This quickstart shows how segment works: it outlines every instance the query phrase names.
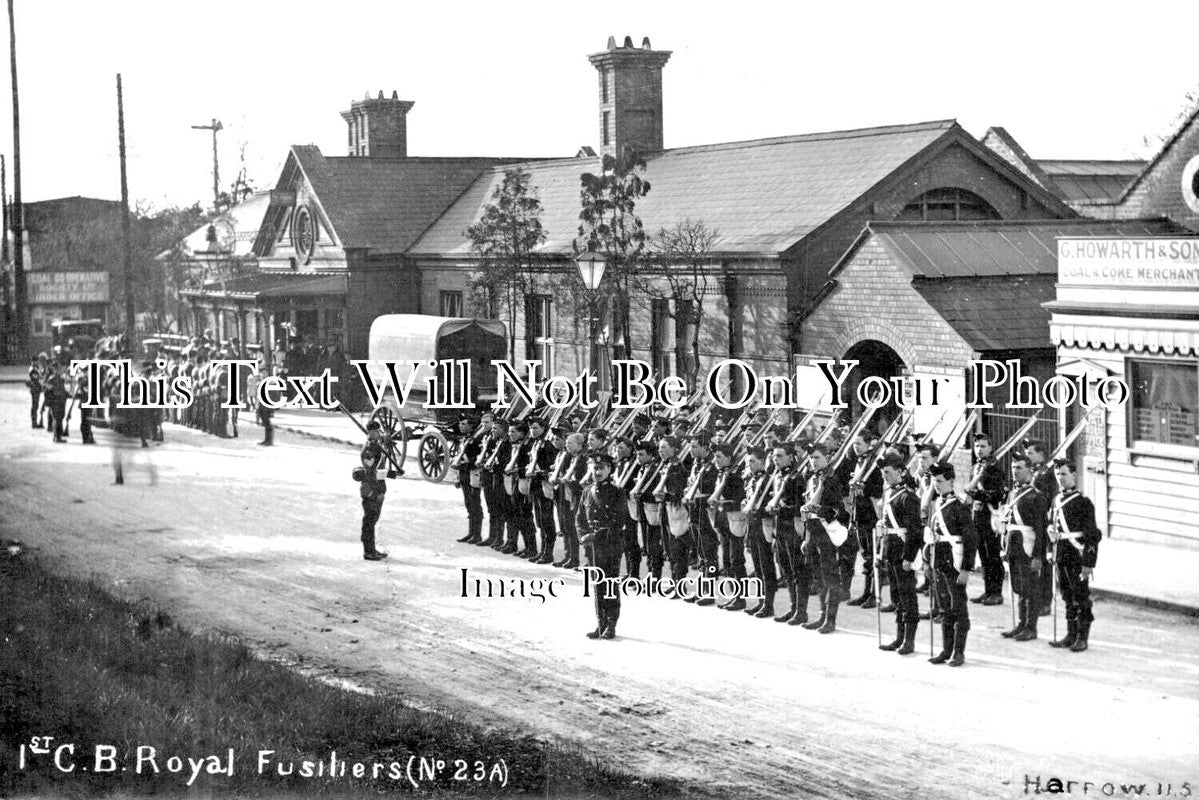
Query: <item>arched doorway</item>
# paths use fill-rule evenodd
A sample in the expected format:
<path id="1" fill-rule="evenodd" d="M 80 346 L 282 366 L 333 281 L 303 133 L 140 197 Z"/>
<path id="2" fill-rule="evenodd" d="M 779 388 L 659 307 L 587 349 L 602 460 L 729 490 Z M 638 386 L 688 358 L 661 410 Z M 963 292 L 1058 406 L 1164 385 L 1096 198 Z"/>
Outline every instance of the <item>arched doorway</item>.
<path id="1" fill-rule="evenodd" d="M 865 409 L 865 405 L 859 401 L 857 395 L 858 385 L 869 377 L 876 376 L 888 381 L 893 377 L 905 374 L 905 364 L 896 351 L 881 341 L 870 339 L 855 343 L 842 357 L 842 361 L 857 360 L 858 364 L 850 373 L 846 381 L 846 399 L 853 419 L 857 419 Z M 891 401 L 877 412 L 870 427 L 880 434 L 898 416 L 900 409 L 897 397 L 893 395 Z"/>

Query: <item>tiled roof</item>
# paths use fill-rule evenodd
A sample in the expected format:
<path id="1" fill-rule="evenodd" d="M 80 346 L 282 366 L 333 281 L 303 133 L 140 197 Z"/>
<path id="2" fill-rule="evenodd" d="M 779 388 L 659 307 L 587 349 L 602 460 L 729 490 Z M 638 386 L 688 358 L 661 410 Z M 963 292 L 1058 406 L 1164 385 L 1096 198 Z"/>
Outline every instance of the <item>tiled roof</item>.
<path id="1" fill-rule="evenodd" d="M 292 151 L 330 219 L 344 248 L 369 248 L 377 252 L 401 252 L 414 242 L 422 231 L 485 170 L 504 159 L 480 157 L 460 158 L 422 158 L 326 157 L 314 146 L 293 146 Z"/>
<path id="2" fill-rule="evenodd" d="M 957 126 L 952 120 L 673 149 L 649 156 L 644 177 L 651 183 L 651 191 L 637 203 L 637 212 L 650 233 L 688 219 L 700 220 L 720 234 L 712 249 L 721 253 L 778 253 L 784 251 Z M 598 162 L 588 159 L 568 159 L 524 164 L 543 206 L 542 223 L 548 239 L 541 249 L 545 253 L 569 253 L 578 228 L 580 175 L 598 171 Z M 496 187 L 502 182 L 504 169 L 498 166 L 480 176 L 408 252 L 424 256 L 468 256 L 471 252 L 463 231 L 479 218 Z"/>
<path id="3" fill-rule="evenodd" d="M 1117 200 L 1145 167 L 1144 161 L 1081 160 L 1041 160 L 1037 162 L 1068 202 L 1111 202 Z"/>
<path id="4" fill-rule="evenodd" d="M 916 276 L 931 278 L 950 278 L 1004 275 L 1057 275 L 1057 237 L 1064 236 L 1151 236 L 1185 232 L 1182 228 L 1166 220 L 1101 221 L 1089 219 L 1068 220 L 1027 222 L 990 221 L 955 223 L 871 223 L 866 233 L 873 232 L 880 242 L 904 262 Z M 857 248 L 856 244 L 829 274 L 835 274 Z"/>
<path id="5" fill-rule="evenodd" d="M 244 258 L 252 255 L 252 248 L 269 204 L 270 191 L 261 191 L 248 196 L 240 203 L 228 209 L 213 223 L 217 225 L 218 235 L 218 244 L 222 247 L 232 247 L 232 257 Z M 204 255 L 208 247 L 208 225 L 202 225 L 183 239 L 183 246 L 188 253 Z M 167 256 L 171 251 L 160 254 L 159 258 Z M 221 253 L 226 256 L 231 254 Z"/>
<path id="6" fill-rule="evenodd" d="M 913 279 L 913 286 L 924 298 L 963 338 L 973 349 L 981 352 L 1053 347 L 1049 334 L 1049 312 L 1041 304 L 1055 299 L 1056 274 L 1028 275 L 938 279 L 920 278 Z"/>

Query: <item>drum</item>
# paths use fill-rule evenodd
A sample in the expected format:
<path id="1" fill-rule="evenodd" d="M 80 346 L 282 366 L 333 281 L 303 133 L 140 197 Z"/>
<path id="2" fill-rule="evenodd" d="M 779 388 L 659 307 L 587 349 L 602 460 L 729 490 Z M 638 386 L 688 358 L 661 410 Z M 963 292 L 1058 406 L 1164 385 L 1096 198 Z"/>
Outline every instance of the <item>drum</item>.
<path id="1" fill-rule="evenodd" d="M 773 543 L 775 539 L 776 528 L 775 521 L 773 516 L 764 516 L 761 521 L 764 539 L 769 543 Z"/>
<path id="2" fill-rule="evenodd" d="M 660 525 L 661 504 L 654 502 L 648 502 L 644 504 L 645 515 L 650 525 Z"/>
<path id="3" fill-rule="evenodd" d="M 666 513 L 670 528 L 671 534 L 677 538 L 685 535 L 689 532 L 690 524 L 690 512 L 682 503 L 668 503 L 666 506 Z"/>
<path id="4" fill-rule="evenodd" d="M 541 487 L 544 497 L 548 499 L 553 499 L 554 493 L 554 489 L 549 481 L 542 481 Z"/>
<path id="5" fill-rule="evenodd" d="M 639 505 L 636 500 L 629 499 L 627 502 L 628 515 L 635 521 L 639 521 Z"/>
<path id="6" fill-rule="evenodd" d="M 528 496 L 531 492 L 531 479 L 525 477 L 521 477 L 518 482 L 518 489 L 521 494 Z"/>
<path id="7" fill-rule="evenodd" d="M 469 483 L 472 488 L 481 488 L 481 477 L 482 469 L 475 469 L 470 471 Z"/>
<path id="8" fill-rule="evenodd" d="M 509 474 L 505 474 L 503 478 L 503 484 L 506 493 L 510 495 L 514 493 L 515 484 L 513 476 Z"/>
<path id="9" fill-rule="evenodd" d="M 740 511 L 728 511 L 726 514 L 729 526 L 730 534 L 738 538 L 744 538 L 748 531 L 748 515 Z"/>

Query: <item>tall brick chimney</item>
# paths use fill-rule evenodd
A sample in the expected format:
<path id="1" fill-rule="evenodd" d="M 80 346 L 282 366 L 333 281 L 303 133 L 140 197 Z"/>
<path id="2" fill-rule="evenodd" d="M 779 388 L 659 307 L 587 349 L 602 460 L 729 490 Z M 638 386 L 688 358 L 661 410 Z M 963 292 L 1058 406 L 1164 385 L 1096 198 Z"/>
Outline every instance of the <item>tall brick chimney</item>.
<path id="1" fill-rule="evenodd" d="M 609 37 L 606 50 L 588 57 L 599 73 L 599 98 L 600 148 L 603 155 L 615 154 L 623 147 L 629 147 L 644 155 L 663 150 L 663 114 L 662 69 L 671 56 L 671 51 L 653 51 L 648 38 L 643 38 L 641 48 L 635 48 L 630 37 L 626 35 L 622 46 L 617 47 L 614 37 Z"/>
<path id="2" fill-rule="evenodd" d="M 348 155 L 352 157 L 405 157 L 407 153 L 406 130 L 406 115 L 413 105 L 413 101 L 399 100 L 397 92 L 393 91 L 391 98 L 386 100 L 381 90 L 376 99 L 371 99 L 368 94 L 362 101 L 352 101 L 351 110 L 340 112 L 348 127 Z"/>

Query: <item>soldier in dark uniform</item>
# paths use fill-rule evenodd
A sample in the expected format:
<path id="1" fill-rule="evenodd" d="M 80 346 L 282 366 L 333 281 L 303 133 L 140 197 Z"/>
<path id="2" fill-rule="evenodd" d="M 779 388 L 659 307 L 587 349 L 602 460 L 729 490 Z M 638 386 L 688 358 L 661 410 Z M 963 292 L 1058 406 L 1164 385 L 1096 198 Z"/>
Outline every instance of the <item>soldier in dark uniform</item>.
<path id="1" fill-rule="evenodd" d="M 761 512 L 749 510 L 749 503 L 763 490 L 763 485 L 770 480 L 765 468 L 766 453 L 762 448 L 751 447 L 746 450 L 746 469 L 743 479 L 745 497 L 740 509 L 747 512 L 747 543 L 756 577 L 762 582 L 764 595 L 762 601 L 744 610 L 755 618 L 774 618 L 774 597 L 778 589 L 778 578 L 775 565 L 772 541 L 768 541 L 763 530 Z"/>
<path id="2" fill-rule="evenodd" d="M 50 364 L 49 371 L 43 382 L 44 402 L 50 413 L 53 438 L 54 442 L 61 443 L 66 441 L 63 428 L 65 417 L 66 406 L 69 394 L 62 372 L 60 364 L 56 361 Z"/>
<path id="3" fill-rule="evenodd" d="M 1080 652 L 1087 650 L 1089 634 L 1093 620 L 1089 583 L 1097 562 L 1097 551 L 1101 538 L 1101 533 L 1096 523 L 1093 502 L 1077 491 L 1077 476 L 1073 463 L 1064 459 L 1054 461 L 1055 475 L 1060 491 L 1055 498 L 1052 511 L 1054 542 L 1051 552 L 1062 596 L 1066 606 L 1067 633 L 1064 638 L 1050 642 L 1050 646 Z"/>
<path id="4" fill-rule="evenodd" d="M 716 482 L 719 494 L 709 498 L 709 508 L 712 525 L 720 539 L 723 574 L 740 582 L 746 578 L 745 557 L 745 537 L 747 530 L 741 509 L 745 496 L 744 482 L 740 471 L 733 461 L 733 448 L 727 444 L 717 444 L 712 447 L 712 460 L 717 471 Z M 725 611 L 742 611 L 747 607 L 744 598 L 737 594 L 721 606 Z M 730 522 L 730 514 L 734 515 L 736 522 Z"/>
<path id="5" fill-rule="evenodd" d="M 636 517 L 641 530 L 642 550 L 645 554 L 648 573 L 657 580 L 661 579 L 665 556 L 660 514 L 649 515 L 646 508 L 647 503 L 653 504 L 653 499 L 647 495 L 655 488 L 649 484 L 659 467 L 656 444 L 647 439 L 641 439 L 634 447 L 634 455 L 637 465 L 626 483 L 629 492 L 630 510 L 636 509 Z M 634 488 L 644 483 L 646 485 L 641 495 L 634 494 Z"/>
<path id="6" fill-rule="evenodd" d="M 984 580 L 984 592 L 971 601 L 985 605 L 1001 605 L 1003 601 L 1002 591 L 1004 574 L 1000 537 L 993 529 L 991 522 L 992 512 L 997 510 L 1006 493 L 1003 471 L 991 456 L 992 446 L 990 438 L 985 434 L 974 434 L 974 460 L 971 479 L 964 489 L 972 501 L 972 527 L 978 539 L 978 555 L 982 565 Z"/>
<path id="7" fill-rule="evenodd" d="M 650 434 L 651 418 L 647 415 L 643 413 L 639 413 L 634 416 L 630 438 L 635 442 L 642 441 L 648 438 Z"/>
<path id="8" fill-rule="evenodd" d="M 509 458 L 503 469 L 504 488 L 509 497 L 508 530 L 508 542 L 501 552 L 523 558 L 527 558 L 535 554 L 535 532 L 532 516 L 532 508 L 527 492 L 520 492 L 520 479 L 528 465 L 529 455 L 531 449 L 528 440 L 528 425 L 521 420 L 510 424 L 508 431 L 510 445 Z"/>
<path id="9" fill-rule="evenodd" d="M 938 463 L 930 469 L 938 498 L 931 512 L 930 526 L 934 540 L 929 558 L 933 564 L 935 588 L 942 613 L 942 652 L 929 659 L 930 663 L 941 664 L 947 661 L 954 667 L 964 664 L 964 653 L 970 624 L 966 588 L 970 572 L 973 568 L 979 540 L 973 530 L 972 512 L 954 494 L 955 472 L 952 465 Z"/>
<path id="10" fill-rule="evenodd" d="M 776 548 L 791 603 L 788 612 L 775 617 L 776 622 L 799 625 L 808 623 L 807 608 L 811 578 L 809 564 L 802 551 L 802 535 L 797 528 L 796 513 L 802 501 L 799 476 L 796 466 L 794 446 L 789 442 L 778 442 L 773 451 L 775 470 L 762 512 L 774 515 Z"/>
<path id="11" fill-rule="evenodd" d="M 362 501 L 363 511 L 361 538 L 365 560 L 376 561 L 387 558 L 388 554 L 376 548 L 376 525 L 380 517 L 386 491 L 385 478 L 396 478 L 398 473 L 391 469 L 385 448 L 383 431 L 378 421 L 370 421 L 367 426 L 368 440 L 360 454 L 361 471 L 355 473 L 361 478 L 360 493 Z"/>
<path id="12" fill-rule="evenodd" d="M 92 409 L 87 408 L 84 404 L 87 397 L 87 384 L 86 371 L 81 369 L 74 378 L 72 389 L 72 395 L 79 410 L 80 419 L 79 428 L 83 444 L 95 444 L 91 420 Z"/>
<path id="13" fill-rule="evenodd" d="M 679 509 L 686 489 L 687 471 L 683 463 L 678 460 L 679 441 L 673 436 L 665 436 L 658 441 L 658 451 L 663 463 L 657 486 L 649 487 L 647 491 L 653 492 L 655 501 L 659 504 L 662 534 L 668 548 L 672 579 L 676 585 L 686 577 L 689 567 L 689 538 L 686 531 L 674 531 L 671 519 L 671 508 Z M 685 599 L 693 603 L 698 599 L 693 595 Z"/>
<path id="14" fill-rule="evenodd" d="M 483 495 L 487 506 L 489 533 L 485 543 L 493 549 L 500 550 L 505 547 L 505 530 L 508 514 L 508 499 L 503 485 L 502 470 L 510 453 L 507 421 L 497 417 L 493 419 L 491 430 L 479 459 Z"/>
<path id="15" fill-rule="evenodd" d="M 1004 554 L 1009 563 L 1012 593 L 1018 600 L 1018 621 L 1012 629 L 1001 633 L 1003 637 L 1023 642 L 1037 638 L 1037 624 L 1040 601 L 1039 581 L 1045 557 L 1048 504 L 1045 497 L 1032 485 L 1032 472 L 1029 460 L 1024 454 L 1015 454 L 1011 460 L 1012 486 L 1002 510 L 1005 542 Z"/>
<path id="16" fill-rule="evenodd" d="M 604 452 L 590 458 L 593 481 L 583 494 L 576 519 L 576 526 L 580 540 L 592 549 L 595 567 L 606 577 L 619 577 L 619 566 L 624 547 L 624 531 L 626 511 L 622 494 L 611 482 L 613 463 L 612 457 Z M 599 582 L 596 586 L 595 604 L 598 626 L 586 636 L 591 639 L 614 639 L 621 606 L 619 592 Z"/>
<path id="17" fill-rule="evenodd" d="M 883 481 L 880 472 L 875 468 L 861 486 L 850 486 L 854 507 L 854 528 L 851 532 L 851 539 L 842 549 L 840 561 L 840 571 L 844 592 L 849 595 L 857 552 L 861 550 L 864 585 L 861 595 L 848 601 L 847 605 L 873 609 L 877 602 L 874 590 L 874 563 L 873 540 L 875 526 L 877 522 L 876 503 L 880 503 L 883 495 Z M 872 451 L 869 431 L 863 429 L 856 434 L 851 444 L 853 458 L 844 458 L 836 474 L 843 485 L 848 485 L 855 472 L 863 468 Z"/>
<path id="18" fill-rule="evenodd" d="M 658 416 L 654 418 L 649 435 L 650 438 L 657 442 L 670 434 L 671 426 L 669 418 L 664 416 Z"/>
<path id="19" fill-rule="evenodd" d="M 805 502 L 801 509 L 804 528 L 803 558 L 818 570 L 822 587 L 820 595 L 821 617 L 802 625 L 806 629 L 816 629 L 824 635 L 835 631 L 840 601 L 849 599 L 840 572 L 839 553 L 851 534 L 844 526 L 848 520 L 844 507 L 846 488 L 836 471 L 828 469 L 828 458 L 822 446 L 814 446 L 811 452 L 811 467 L 803 495 Z M 834 537 L 838 534 L 845 536 L 838 542 Z"/>
<path id="20" fill-rule="evenodd" d="M 923 525 L 921 515 L 921 500 L 917 493 L 915 483 L 908 474 L 906 462 L 900 458 L 888 457 L 883 460 L 880 472 L 886 486 L 883 497 L 882 518 L 879 522 L 881 537 L 881 552 L 875 555 L 880 565 L 889 571 L 893 598 L 896 605 L 896 638 L 889 644 L 880 645 L 880 649 L 906 655 L 914 652 L 919 616 L 916 588 L 915 563 L 922 547 Z"/>
<path id="21" fill-rule="evenodd" d="M 466 535 L 459 539 L 458 543 L 477 544 L 482 542 L 482 531 L 483 513 L 481 495 L 481 486 L 475 486 L 471 476 L 477 468 L 477 459 L 482 450 L 481 435 L 476 435 L 476 427 L 474 419 L 468 415 L 462 415 L 458 421 L 462 452 L 458 455 L 457 476 L 457 484 L 462 492 L 464 505 L 468 518 L 468 529 Z M 480 426 L 479 431 L 486 432 Z"/>
<path id="22" fill-rule="evenodd" d="M 628 577 L 639 578 L 642 556 L 639 539 L 638 520 L 631 512 L 640 508 L 634 503 L 631 510 L 628 500 L 628 481 L 637 470 L 637 463 L 633 455 L 632 443 L 623 438 L 613 440 L 612 447 L 614 464 L 613 483 L 621 492 L 625 500 L 625 512 L 626 518 L 624 554 Z"/>
<path id="23" fill-rule="evenodd" d="M 692 465 L 689 474 L 686 491 L 690 497 L 690 545 L 698 555 L 698 566 L 701 576 L 712 578 L 717 577 L 719 540 L 707 512 L 707 501 L 714 490 L 718 471 L 712 460 L 709 448 L 711 436 L 705 431 L 701 431 L 690 436 Z M 716 601 L 710 597 L 703 597 L 696 601 L 697 606 L 713 605 Z"/>
<path id="24" fill-rule="evenodd" d="M 528 467 L 525 474 L 530 478 L 530 498 L 535 526 L 540 538 L 540 544 L 530 559 L 535 564 L 549 564 L 553 562 L 553 554 L 557 536 L 557 530 L 555 526 L 552 497 L 544 490 L 544 482 L 550 471 L 558 453 L 547 432 L 546 422 L 538 417 L 529 421 L 531 445 Z"/>
<path id="25" fill-rule="evenodd" d="M 1054 474 L 1047 461 L 1049 454 L 1047 445 L 1041 440 L 1030 440 L 1025 443 L 1024 452 L 1029 459 L 1033 472 L 1032 483 L 1046 499 L 1048 508 L 1052 508 L 1054 499 L 1058 489 Z M 1039 580 L 1040 593 L 1038 615 L 1045 616 L 1052 612 L 1053 586 L 1053 569 L 1045 562 Z M 1046 555 L 1050 551 L 1046 547 Z"/>
<path id="26" fill-rule="evenodd" d="M 561 561 L 554 562 L 554 566 L 567 569 L 573 569 L 579 566 L 579 542 L 575 521 L 582 493 L 581 480 L 587 469 L 586 457 L 583 453 L 585 442 L 585 435 L 574 431 L 566 437 L 564 450 L 559 454 L 564 463 L 559 471 L 559 479 L 555 497 L 564 545 L 564 555 Z"/>

